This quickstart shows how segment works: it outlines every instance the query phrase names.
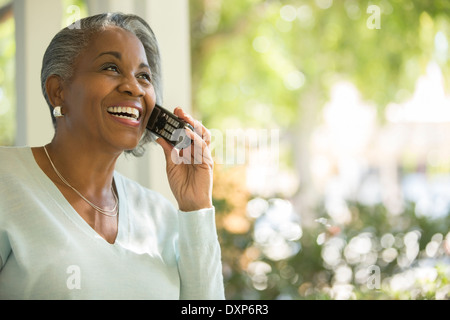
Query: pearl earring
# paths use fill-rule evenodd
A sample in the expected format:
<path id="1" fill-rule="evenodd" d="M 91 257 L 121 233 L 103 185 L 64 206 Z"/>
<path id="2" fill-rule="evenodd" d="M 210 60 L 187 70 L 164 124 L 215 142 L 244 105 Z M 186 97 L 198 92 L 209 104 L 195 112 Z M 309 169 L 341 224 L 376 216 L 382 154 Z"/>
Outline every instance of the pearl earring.
<path id="1" fill-rule="evenodd" d="M 53 113 L 53 114 L 55 118 L 62 117 L 64 116 L 61 111 L 61 106 L 56 106 L 55 108 L 54 106 Z"/>

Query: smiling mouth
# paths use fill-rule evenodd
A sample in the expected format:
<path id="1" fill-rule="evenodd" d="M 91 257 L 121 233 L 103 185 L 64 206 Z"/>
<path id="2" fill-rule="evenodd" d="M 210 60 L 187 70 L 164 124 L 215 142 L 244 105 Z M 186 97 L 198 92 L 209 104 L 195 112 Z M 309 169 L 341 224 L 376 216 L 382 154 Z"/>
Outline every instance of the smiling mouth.
<path id="1" fill-rule="evenodd" d="M 138 109 L 131 107 L 124 107 L 118 106 L 116 107 L 109 107 L 107 108 L 107 112 L 116 117 L 121 118 L 133 120 L 139 120 L 140 116 L 140 112 Z"/>

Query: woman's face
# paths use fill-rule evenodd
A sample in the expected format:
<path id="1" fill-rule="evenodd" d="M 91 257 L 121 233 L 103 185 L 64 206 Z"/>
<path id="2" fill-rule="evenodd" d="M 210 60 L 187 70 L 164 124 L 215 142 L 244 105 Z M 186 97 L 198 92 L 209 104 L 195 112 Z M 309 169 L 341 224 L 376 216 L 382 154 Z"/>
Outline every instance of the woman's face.
<path id="1" fill-rule="evenodd" d="M 63 86 L 63 99 L 65 132 L 78 139 L 82 139 L 82 143 L 95 147 L 111 148 L 115 151 L 131 150 L 135 148 L 144 132 L 151 112 L 155 104 L 155 94 L 151 78 L 151 72 L 142 43 L 134 34 L 120 28 L 112 27 L 92 37 L 88 47 L 76 60 L 73 77 Z"/>

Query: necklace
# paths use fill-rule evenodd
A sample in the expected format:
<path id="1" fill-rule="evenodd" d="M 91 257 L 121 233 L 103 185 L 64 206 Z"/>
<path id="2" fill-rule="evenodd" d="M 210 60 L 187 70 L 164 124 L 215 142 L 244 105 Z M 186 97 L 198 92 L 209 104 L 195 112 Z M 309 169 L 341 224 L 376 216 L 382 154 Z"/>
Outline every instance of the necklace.
<path id="1" fill-rule="evenodd" d="M 75 192 L 85 201 L 93 208 L 98 212 L 104 215 L 109 217 L 113 217 L 117 216 L 118 212 L 117 208 L 118 206 L 118 198 L 115 192 L 113 187 L 111 185 L 111 189 L 115 200 L 115 204 L 113 209 L 109 210 L 100 208 L 91 202 L 85 197 L 77 190 L 66 181 L 56 168 L 51 159 L 45 146 L 44 145 L 44 150 L 50 163 L 53 168 L 55 172 L 64 184 L 65 184 Z"/>

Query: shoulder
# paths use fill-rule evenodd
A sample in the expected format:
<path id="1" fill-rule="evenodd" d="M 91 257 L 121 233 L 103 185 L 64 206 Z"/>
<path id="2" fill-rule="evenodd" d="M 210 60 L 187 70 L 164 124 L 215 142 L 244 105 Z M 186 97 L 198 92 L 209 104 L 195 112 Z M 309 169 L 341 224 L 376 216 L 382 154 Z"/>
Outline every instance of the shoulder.
<path id="1" fill-rule="evenodd" d="M 0 173 L 8 173 L 15 172 L 17 167 L 23 166 L 27 161 L 32 154 L 31 152 L 31 148 L 27 147 L 10 147 L 0 146 Z"/>
<path id="2" fill-rule="evenodd" d="M 19 158 L 25 154 L 29 152 L 31 152 L 31 148 L 27 147 L 18 147 L 0 146 L 0 162 L 4 163 L 10 160 Z"/>
<path id="3" fill-rule="evenodd" d="M 8 212 L 13 212 L 13 210 L 22 210 L 31 203 L 26 200 L 28 195 L 30 195 L 36 189 L 36 185 L 32 183 L 33 179 L 31 176 L 32 169 L 30 169 L 32 156 L 31 149 L 26 147 L 6 147 L 0 146 L 0 216 L 4 218 Z M 5 222 L 0 221 L 0 225 Z"/>

